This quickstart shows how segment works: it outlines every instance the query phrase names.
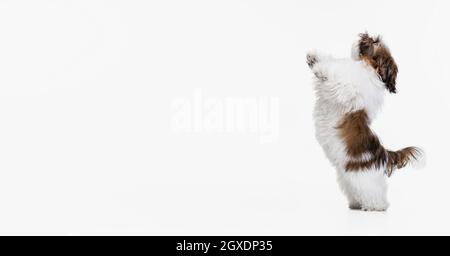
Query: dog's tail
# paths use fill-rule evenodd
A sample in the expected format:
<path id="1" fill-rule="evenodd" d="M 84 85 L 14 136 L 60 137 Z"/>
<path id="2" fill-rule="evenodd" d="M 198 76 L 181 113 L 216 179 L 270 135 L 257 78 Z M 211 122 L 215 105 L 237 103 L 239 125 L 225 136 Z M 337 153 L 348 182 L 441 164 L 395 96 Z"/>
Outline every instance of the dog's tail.
<path id="1" fill-rule="evenodd" d="M 387 175 L 390 176 L 394 170 L 400 169 L 408 165 L 418 168 L 422 168 L 425 164 L 426 160 L 425 154 L 423 150 L 417 147 L 407 147 L 397 151 L 386 150 L 387 157 L 386 162 L 387 169 L 386 170 Z"/>

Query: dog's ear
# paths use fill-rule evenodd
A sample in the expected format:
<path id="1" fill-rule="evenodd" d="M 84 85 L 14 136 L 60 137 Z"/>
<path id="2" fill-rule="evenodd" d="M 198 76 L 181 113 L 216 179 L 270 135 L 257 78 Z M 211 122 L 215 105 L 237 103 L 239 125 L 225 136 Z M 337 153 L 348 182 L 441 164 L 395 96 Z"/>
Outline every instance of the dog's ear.
<path id="1" fill-rule="evenodd" d="M 377 73 L 381 79 L 385 84 L 387 90 L 392 93 L 396 93 L 396 80 L 398 69 L 396 63 L 391 55 L 389 50 L 382 41 L 381 36 L 372 37 L 367 33 L 359 34 L 360 39 L 358 43 L 359 49 L 359 57 L 375 69 Z"/>
<path id="2" fill-rule="evenodd" d="M 359 56 L 373 56 L 374 52 L 374 48 L 373 46 L 374 40 L 366 33 L 361 33 L 363 34 L 359 34 L 360 38 L 359 43 Z"/>
<path id="3" fill-rule="evenodd" d="M 390 93 L 396 93 L 396 79 L 398 71 L 397 65 L 391 56 L 389 52 L 385 51 L 382 51 L 375 56 L 375 61 L 377 65 L 377 72 L 385 84 L 386 87 Z"/>

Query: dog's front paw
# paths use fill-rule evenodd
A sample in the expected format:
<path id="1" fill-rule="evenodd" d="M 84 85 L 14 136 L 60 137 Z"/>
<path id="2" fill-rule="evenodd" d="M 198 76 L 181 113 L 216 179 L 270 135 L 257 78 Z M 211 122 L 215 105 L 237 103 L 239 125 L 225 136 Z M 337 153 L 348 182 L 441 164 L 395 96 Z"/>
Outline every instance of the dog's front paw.
<path id="1" fill-rule="evenodd" d="M 309 52 L 306 57 L 306 61 L 309 67 L 311 68 L 318 62 L 318 58 L 316 53 L 310 52 Z"/>

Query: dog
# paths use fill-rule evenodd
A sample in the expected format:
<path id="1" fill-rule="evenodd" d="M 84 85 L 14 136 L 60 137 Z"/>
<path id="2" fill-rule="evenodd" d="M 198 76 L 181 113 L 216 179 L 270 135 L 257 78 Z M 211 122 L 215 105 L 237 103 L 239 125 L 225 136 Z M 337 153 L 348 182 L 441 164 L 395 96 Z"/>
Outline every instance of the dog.
<path id="1" fill-rule="evenodd" d="M 397 151 L 392 151 L 385 148 L 370 127 L 371 122 L 379 111 L 383 103 L 386 90 L 392 93 L 396 93 L 396 82 L 398 67 L 389 49 L 380 36 L 373 37 L 364 33 L 359 35 L 358 41 L 352 45 L 351 58 L 345 59 L 338 59 L 331 56 L 312 51 L 307 54 L 306 60 L 307 64 L 314 74 L 314 86 L 317 98 L 314 111 L 316 137 L 327 157 L 337 170 L 337 178 L 339 185 L 349 202 L 349 208 L 367 211 L 385 211 L 389 206 L 387 199 L 387 179 L 394 171 L 413 163 L 423 163 L 424 153 L 419 147 L 407 147 Z"/>

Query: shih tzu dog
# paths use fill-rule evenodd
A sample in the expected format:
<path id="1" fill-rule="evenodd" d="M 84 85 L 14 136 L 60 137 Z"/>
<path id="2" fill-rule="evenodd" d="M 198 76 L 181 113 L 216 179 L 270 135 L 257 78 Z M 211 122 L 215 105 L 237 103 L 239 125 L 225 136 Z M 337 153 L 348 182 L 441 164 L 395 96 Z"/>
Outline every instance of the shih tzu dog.
<path id="1" fill-rule="evenodd" d="M 386 197 L 387 189 L 387 179 L 394 171 L 414 162 L 422 162 L 423 153 L 419 148 L 409 147 L 396 151 L 386 150 L 370 127 L 370 123 L 374 119 L 382 104 L 385 92 L 396 93 L 396 79 L 398 68 L 386 44 L 379 37 L 371 37 L 367 33 L 359 35 L 359 40 L 352 46 L 352 59 L 338 59 L 314 52 L 307 53 L 307 63 L 314 75 L 317 99 L 314 112 L 316 137 L 328 158 L 337 170 L 337 177 L 339 185 L 348 199 L 350 208 L 368 211 L 385 211 L 389 205 Z"/>

